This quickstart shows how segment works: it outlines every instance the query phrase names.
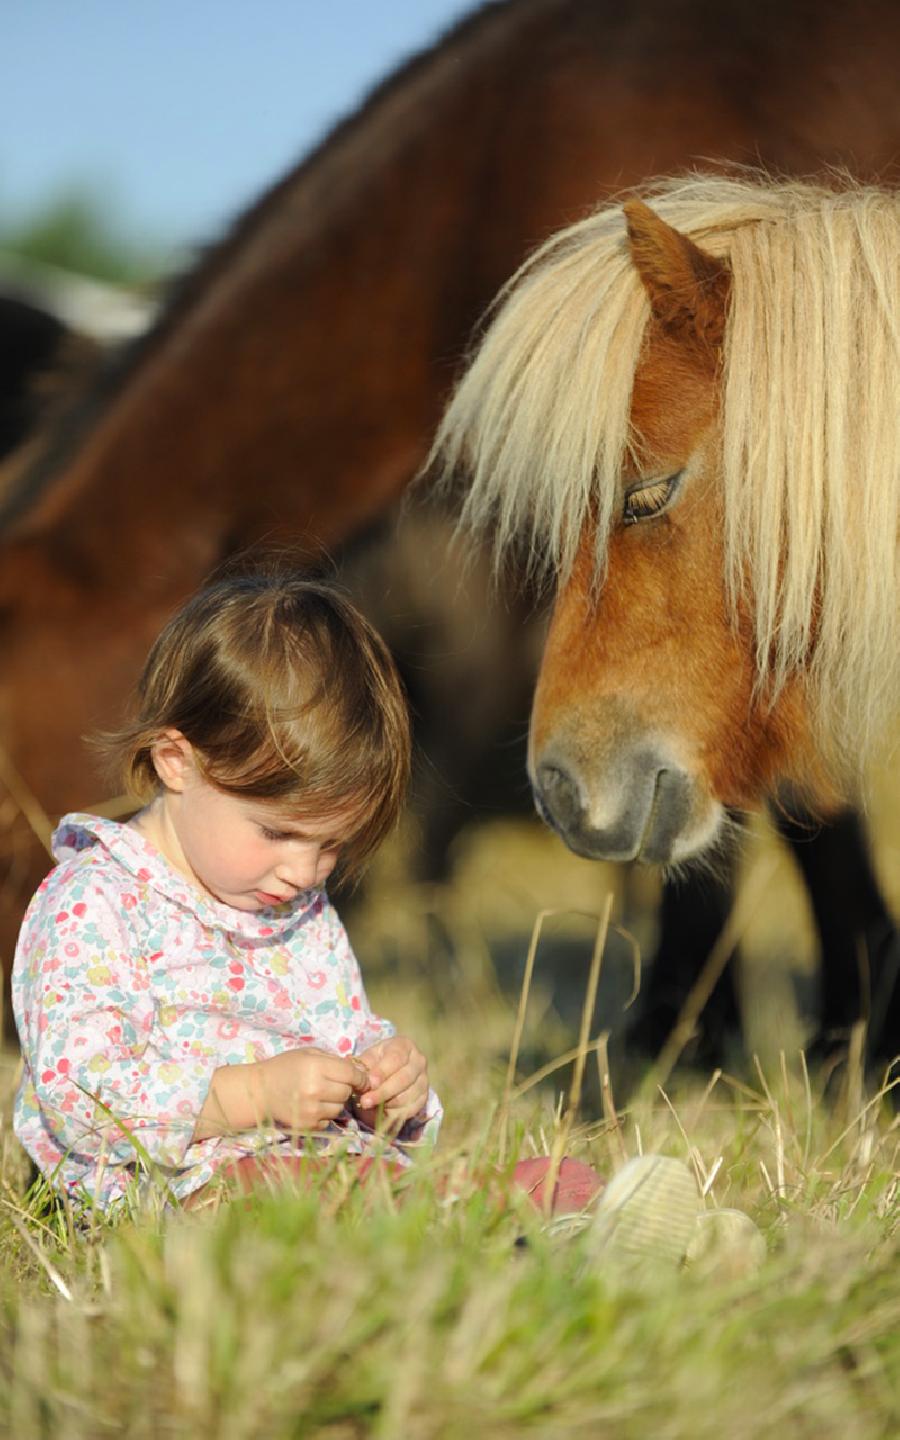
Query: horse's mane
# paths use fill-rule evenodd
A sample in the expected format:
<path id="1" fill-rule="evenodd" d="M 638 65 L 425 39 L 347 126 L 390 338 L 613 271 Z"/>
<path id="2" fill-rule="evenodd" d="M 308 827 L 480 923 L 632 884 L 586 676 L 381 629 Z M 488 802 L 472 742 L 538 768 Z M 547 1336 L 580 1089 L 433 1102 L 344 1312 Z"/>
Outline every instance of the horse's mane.
<path id="1" fill-rule="evenodd" d="M 869 735 L 859 735 L 860 713 L 874 735 L 898 692 L 898 499 L 900 495 L 900 289 L 898 282 L 900 195 L 835 177 L 835 184 L 778 181 L 750 171 L 733 178 L 698 174 L 641 188 L 641 194 L 669 223 L 730 264 L 733 280 L 723 359 L 722 453 L 726 579 L 732 606 L 743 596 L 755 614 L 758 673 L 776 692 L 790 674 L 807 674 L 825 738 L 840 747 L 849 744 L 848 717 L 853 716 L 852 752 L 864 751 Z M 634 445 L 628 422 L 632 383 L 649 316 L 648 301 L 628 254 L 621 206 L 613 203 L 552 237 L 514 276 L 496 302 L 492 321 L 445 415 L 431 458 L 443 477 L 465 473 L 464 524 L 493 531 L 498 557 L 524 538 L 533 566 L 567 574 L 587 515 L 596 523 L 598 577 L 602 578 L 609 532 L 620 507 L 623 460 Z"/>

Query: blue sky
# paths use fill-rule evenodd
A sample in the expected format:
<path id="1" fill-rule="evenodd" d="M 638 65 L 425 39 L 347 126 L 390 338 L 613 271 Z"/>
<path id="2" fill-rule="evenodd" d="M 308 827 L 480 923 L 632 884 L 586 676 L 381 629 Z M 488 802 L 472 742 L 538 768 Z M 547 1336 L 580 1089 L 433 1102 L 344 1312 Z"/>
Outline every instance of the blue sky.
<path id="1" fill-rule="evenodd" d="M 90 186 L 104 195 L 123 232 L 159 250 L 214 238 L 229 218 L 293 163 L 395 65 L 435 39 L 454 20 L 475 6 L 475 0 L 4 0 L 0 49 L 0 221 L 11 221 L 33 211 L 67 185 Z"/>

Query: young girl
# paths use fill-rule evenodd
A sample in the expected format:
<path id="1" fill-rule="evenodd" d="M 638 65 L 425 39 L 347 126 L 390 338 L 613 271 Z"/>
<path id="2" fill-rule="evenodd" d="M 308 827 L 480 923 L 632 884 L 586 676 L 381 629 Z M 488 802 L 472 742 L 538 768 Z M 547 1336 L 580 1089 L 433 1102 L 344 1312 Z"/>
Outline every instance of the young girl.
<path id="1" fill-rule="evenodd" d="M 442 1115 L 420 1049 L 369 1008 L 356 960 L 324 887 L 337 865 L 349 877 L 357 872 L 395 822 L 408 775 L 410 744 L 406 705 L 386 646 L 335 589 L 288 574 L 259 573 L 218 580 L 192 598 L 161 633 L 142 673 L 138 722 L 107 740 L 144 807 L 127 825 L 88 815 L 67 815 L 54 834 L 55 867 L 34 897 L 21 930 L 13 972 L 14 1006 L 25 1066 L 13 1117 L 17 1135 L 41 1171 L 74 1198 L 109 1208 L 131 1189 L 162 1180 L 182 1200 L 250 1156 L 287 1157 L 337 1141 L 351 1153 L 370 1149 L 380 1111 L 401 1164 L 405 1147 L 435 1135 Z"/>
<path id="2" fill-rule="evenodd" d="M 14 1112 L 15 1132 L 43 1174 L 73 1199 L 106 1209 L 163 1181 L 169 1196 L 187 1203 L 218 1176 L 244 1187 L 297 1173 L 304 1152 L 338 1146 L 365 1172 L 371 1150 L 392 1166 L 407 1164 L 406 1149 L 436 1134 L 442 1114 L 420 1049 L 370 1009 L 355 958 L 324 886 L 336 868 L 356 874 L 397 818 L 410 766 L 408 714 L 395 667 L 383 643 L 339 591 L 291 574 L 267 572 L 216 580 L 187 603 L 157 639 L 140 680 L 138 721 L 106 741 L 145 807 L 126 825 L 86 814 L 65 816 L 53 837 L 57 866 L 41 885 L 25 916 L 13 967 L 13 1000 L 25 1064 Z M 687 1167 L 664 1156 L 644 1156 L 628 1163 L 601 1196 L 593 1226 L 594 1244 L 681 1260 L 694 1234 L 699 1198 Z M 563 1159 L 548 1209 L 582 1211 L 604 1186 L 590 1166 Z M 550 1160 L 521 1160 L 510 1178 L 543 1209 Z"/>

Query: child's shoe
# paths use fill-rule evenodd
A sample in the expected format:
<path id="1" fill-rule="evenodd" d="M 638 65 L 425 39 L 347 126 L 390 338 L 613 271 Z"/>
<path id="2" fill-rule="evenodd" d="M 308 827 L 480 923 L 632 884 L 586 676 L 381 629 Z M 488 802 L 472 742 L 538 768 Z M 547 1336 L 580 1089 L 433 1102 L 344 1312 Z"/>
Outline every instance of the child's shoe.
<path id="1" fill-rule="evenodd" d="M 700 1200 L 693 1174 L 681 1161 L 662 1155 L 647 1155 L 632 1158 L 615 1174 L 603 1192 L 594 1212 L 586 1242 L 592 1257 L 600 1263 L 637 1260 L 659 1262 L 674 1269 L 684 1261 L 693 1237 L 700 1209 Z"/>
<path id="2" fill-rule="evenodd" d="M 685 1263 L 693 1273 L 732 1279 L 739 1279 L 756 1273 L 764 1262 L 767 1252 L 765 1239 L 750 1217 L 738 1209 L 724 1208 L 699 1212 L 685 1256 Z"/>
<path id="3" fill-rule="evenodd" d="M 631 1159 L 611 1178 L 594 1206 L 557 1214 L 547 1223 L 546 1230 L 553 1238 L 565 1241 L 585 1231 L 588 1254 L 604 1269 L 655 1278 L 684 1266 L 700 1276 L 739 1278 L 756 1273 L 767 1255 L 765 1239 L 749 1216 L 737 1209 L 703 1209 L 692 1171 L 681 1161 L 655 1153 Z"/>

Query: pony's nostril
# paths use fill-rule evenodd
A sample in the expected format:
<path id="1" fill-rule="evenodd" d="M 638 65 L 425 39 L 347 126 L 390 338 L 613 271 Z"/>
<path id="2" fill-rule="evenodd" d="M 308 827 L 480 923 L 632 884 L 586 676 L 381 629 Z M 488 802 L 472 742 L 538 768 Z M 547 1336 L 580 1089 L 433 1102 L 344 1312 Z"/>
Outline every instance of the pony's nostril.
<path id="1" fill-rule="evenodd" d="M 566 771 L 556 764 L 543 763 L 538 768 L 537 777 L 540 788 L 546 793 L 553 793 L 562 788 L 571 788 L 572 782 Z"/>
<path id="2" fill-rule="evenodd" d="M 551 824 L 571 824 L 580 813 L 582 808 L 579 788 L 575 779 L 562 767 L 555 763 L 546 762 L 538 766 L 536 774 L 535 797 L 538 809 Z"/>

